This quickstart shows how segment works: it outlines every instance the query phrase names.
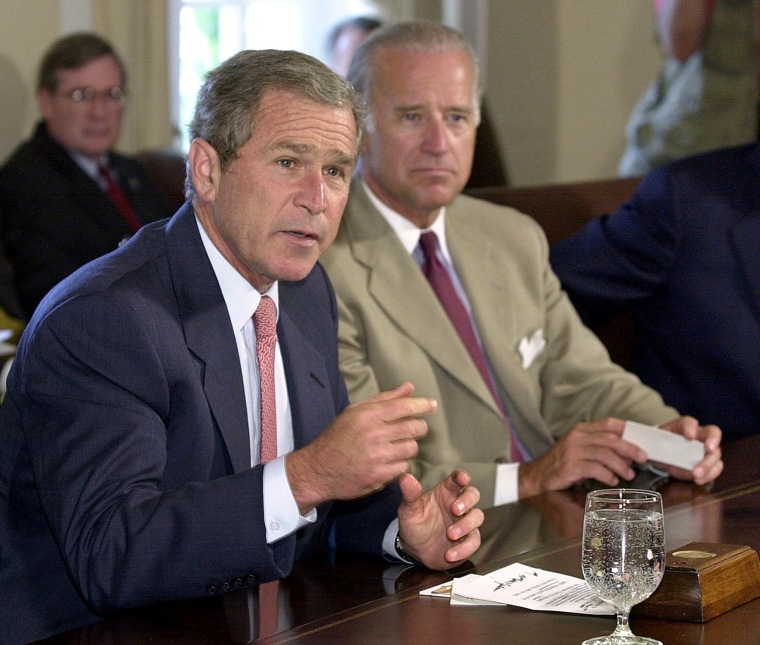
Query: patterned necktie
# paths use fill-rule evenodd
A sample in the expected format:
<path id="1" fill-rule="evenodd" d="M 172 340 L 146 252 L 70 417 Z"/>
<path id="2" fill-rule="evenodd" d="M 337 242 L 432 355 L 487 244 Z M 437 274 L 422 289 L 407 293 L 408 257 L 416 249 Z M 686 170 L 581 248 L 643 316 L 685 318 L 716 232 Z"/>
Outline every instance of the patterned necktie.
<path id="1" fill-rule="evenodd" d="M 422 270 L 456 330 L 497 404 L 507 420 L 510 427 L 511 453 L 511 459 L 514 463 L 523 461 L 523 456 L 510 420 L 499 396 L 484 354 L 477 339 L 470 316 L 456 290 L 449 274 L 437 256 L 437 236 L 433 231 L 421 234 L 419 242 L 424 258 Z"/>
<path id="2" fill-rule="evenodd" d="M 103 164 L 99 164 L 98 169 L 100 174 L 106 183 L 106 191 L 107 195 L 122 216 L 132 232 L 136 232 L 141 226 L 139 219 L 128 200 L 126 195 L 115 180 L 113 175 L 107 166 Z"/>
<path id="3" fill-rule="evenodd" d="M 260 463 L 265 463 L 277 457 L 277 438 L 275 380 L 276 318 L 276 307 L 270 296 L 263 296 L 253 316 L 256 339 L 256 350 L 260 376 L 261 432 Z M 278 619 L 279 580 L 260 584 L 258 588 L 258 638 L 269 636 L 277 631 Z"/>
<path id="4" fill-rule="evenodd" d="M 276 340 L 276 307 L 272 299 L 268 296 L 263 296 L 254 314 L 253 318 L 256 337 L 256 350 L 260 373 L 261 433 L 260 462 L 265 463 L 277 457 L 277 441 L 275 379 L 274 371 Z"/>

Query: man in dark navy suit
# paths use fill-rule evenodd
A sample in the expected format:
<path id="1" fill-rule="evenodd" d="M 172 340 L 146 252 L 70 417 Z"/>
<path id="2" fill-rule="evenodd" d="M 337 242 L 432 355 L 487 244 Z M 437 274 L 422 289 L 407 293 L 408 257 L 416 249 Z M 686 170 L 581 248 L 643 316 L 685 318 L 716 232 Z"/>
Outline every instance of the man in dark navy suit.
<path id="1" fill-rule="evenodd" d="M 634 371 L 662 395 L 666 403 L 704 423 L 720 425 L 725 440 L 760 431 L 760 263 L 760 144 L 754 143 L 689 157 L 651 171 L 640 184 L 632 199 L 613 213 L 591 223 L 573 237 L 555 245 L 551 251 L 551 263 L 582 317 L 592 325 L 621 309 L 631 309 L 636 322 L 637 338 Z"/>
<path id="2" fill-rule="evenodd" d="M 199 95 L 188 158 L 187 203 L 170 220 L 144 226 L 127 244 L 74 273 L 48 294 L 27 326 L 10 378 L 0 434 L 0 639 L 5 644 L 24 642 L 86 624 L 120 609 L 259 585 L 288 575 L 295 560 L 317 541 L 443 569 L 459 564 L 479 547 L 483 513 L 474 507 L 480 496 L 463 470 L 455 471 L 428 493 L 407 470 L 428 427 L 423 418 L 437 407 L 434 399 L 413 396 L 409 382 L 350 406 L 337 363 L 337 310 L 332 288 L 317 260 L 334 238 L 347 196 L 363 127 L 360 103 L 351 85 L 316 60 L 296 52 L 250 51 L 238 54 L 210 73 Z M 272 364 L 259 357 L 256 324 L 251 318 L 265 304 L 276 309 L 276 345 Z M 272 416 L 265 422 L 264 408 L 276 417 L 276 455 L 264 457 Z M 265 364 L 274 365 L 271 389 L 263 375 Z"/>
<path id="3" fill-rule="evenodd" d="M 127 96 L 127 74 L 122 60 L 111 45 L 96 34 L 84 32 L 67 35 L 51 45 L 40 63 L 37 85 L 37 98 L 42 117 L 31 137 L 19 145 L 0 170 L 0 209 L 3 215 L 3 245 L 13 268 L 15 286 L 25 318 L 29 319 L 40 300 L 59 281 L 87 262 L 113 250 L 140 226 L 170 216 L 173 212 L 136 160 L 114 151 L 119 135 Z M 110 180 L 122 202 L 113 200 L 109 191 Z"/>

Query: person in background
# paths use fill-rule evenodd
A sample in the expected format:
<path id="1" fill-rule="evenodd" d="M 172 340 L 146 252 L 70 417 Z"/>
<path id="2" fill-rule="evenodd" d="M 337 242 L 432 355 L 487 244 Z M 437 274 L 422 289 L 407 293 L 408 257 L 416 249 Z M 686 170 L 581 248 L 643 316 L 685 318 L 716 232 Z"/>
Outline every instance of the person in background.
<path id="1" fill-rule="evenodd" d="M 639 176 L 664 163 L 705 151 L 747 143 L 756 140 L 758 135 L 758 83 L 757 0 L 654 0 L 656 35 L 665 59 L 661 71 L 634 108 L 626 128 L 626 148 L 619 164 L 619 175 L 624 176 Z"/>
<path id="2" fill-rule="evenodd" d="M 436 401 L 415 395 L 408 381 L 351 406 L 338 368 L 336 303 L 328 279 L 316 261 L 334 238 L 347 197 L 363 127 L 362 103 L 349 83 L 314 58 L 293 51 L 241 51 L 209 73 L 201 89 L 190 131 L 186 204 L 169 220 L 146 225 L 119 249 L 86 265 L 57 285 L 37 309 L 24 334 L 11 372 L 0 425 L 0 641 L 7 645 L 34 640 L 92 622 L 121 609 L 258 586 L 261 602 L 266 584 L 288 575 L 295 560 L 322 544 L 445 570 L 461 563 L 478 549 L 483 515 L 467 473 L 456 469 L 426 493 L 408 470 Z"/>
<path id="3" fill-rule="evenodd" d="M 583 319 L 593 326 L 625 308 L 633 313 L 637 339 L 633 368 L 643 381 L 660 392 L 666 402 L 684 412 L 721 427 L 727 440 L 760 432 L 760 366 L 756 359 L 760 343 L 760 144 L 755 143 L 705 153 L 667 164 L 650 172 L 639 185 L 632 199 L 610 214 L 592 222 L 575 235 L 552 246 L 550 262 Z"/>
<path id="4" fill-rule="evenodd" d="M 371 16 L 354 16 L 341 21 L 332 28 L 327 37 L 327 50 L 331 68 L 339 74 L 345 77 L 348 71 L 352 56 L 359 45 L 376 29 L 385 24 L 379 18 Z"/>
<path id="5" fill-rule="evenodd" d="M 546 237 L 534 220 L 513 210 L 460 195 L 470 171 L 479 112 L 479 70 L 472 48 L 459 33 L 434 21 L 392 24 L 373 33 L 354 55 L 348 78 L 365 97 L 368 107 L 368 128 L 361 147 L 360 164 L 336 241 L 322 258 L 338 297 L 340 365 L 352 400 L 359 400 L 405 378 L 414 383 L 418 394 L 435 397 L 439 407 L 428 419 L 430 433 L 420 441 L 412 472 L 427 486 L 457 463 L 467 470 L 487 507 L 546 491 L 563 489 L 590 477 L 612 487 L 634 478 L 634 466 L 648 457 L 639 447 L 623 439 L 624 419 L 661 426 L 705 443 L 706 457 L 691 472 L 669 470 L 675 476 L 705 484 L 721 473 L 720 429 L 680 416 L 638 378 L 612 363 L 600 341 L 579 320 L 549 265 Z"/>
<path id="6" fill-rule="evenodd" d="M 52 287 L 83 264 L 114 249 L 142 225 L 171 215 L 171 210 L 137 162 L 114 152 L 126 103 L 127 77 L 123 63 L 111 45 L 94 33 L 75 33 L 59 39 L 46 52 L 40 64 L 37 83 L 37 98 L 42 117 L 30 139 L 20 144 L 0 169 L 0 206 L 4 249 L 13 270 L 15 288 L 25 317 L 30 318 L 39 302 Z"/>

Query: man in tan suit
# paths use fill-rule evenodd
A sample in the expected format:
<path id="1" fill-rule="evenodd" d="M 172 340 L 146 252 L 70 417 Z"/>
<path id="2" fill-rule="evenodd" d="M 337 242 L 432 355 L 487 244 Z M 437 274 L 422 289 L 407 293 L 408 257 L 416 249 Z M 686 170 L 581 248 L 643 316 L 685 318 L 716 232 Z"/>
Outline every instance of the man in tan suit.
<path id="1" fill-rule="evenodd" d="M 348 77 L 367 99 L 370 123 L 363 145 L 360 164 L 337 239 L 322 258 L 338 294 L 340 365 L 353 401 L 410 380 L 419 394 L 436 397 L 439 411 L 428 418 L 431 433 L 419 443 L 419 455 L 412 468 L 426 487 L 457 466 L 468 469 L 487 507 L 544 491 L 561 489 L 591 477 L 613 487 L 635 477 L 633 465 L 647 459 L 645 451 L 621 438 L 625 419 L 654 424 L 705 442 L 706 456 L 692 471 L 670 469 L 672 475 L 704 484 L 722 472 L 719 428 L 702 426 L 665 405 L 659 395 L 610 361 L 600 341 L 582 325 L 549 266 L 547 242 L 537 223 L 516 211 L 459 195 L 470 173 L 479 111 L 479 72 L 472 49 L 459 33 L 437 23 L 415 22 L 387 26 L 375 32 L 355 54 Z M 443 266 L 466 311 L 486 366 L 480 371 L 423 272 L 436 263 Z M 435 257 L 423 258 L 420 233 L 434 232 Z M 511 449 L 511 429 L 520 446 Z"/>

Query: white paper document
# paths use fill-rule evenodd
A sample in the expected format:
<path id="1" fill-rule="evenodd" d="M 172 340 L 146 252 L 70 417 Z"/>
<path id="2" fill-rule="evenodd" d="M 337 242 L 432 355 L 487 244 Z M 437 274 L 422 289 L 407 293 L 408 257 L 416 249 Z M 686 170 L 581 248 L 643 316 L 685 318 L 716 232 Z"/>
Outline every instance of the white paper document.
<path id="1" fill-rule="evenodd" d="M 451 605 L 468 604 L 511 605 L 533 610 L 598 615 L 615 615 L 614 606 L 599 599 L 583 579 L 530 567 L 516 563 L 483 576 L 473 574 L 455 579 L 448 585 L 441 585 L 422 591 L 421 595 L 444 597 L 449 593 Z"/>
<path id="2" fill-rule="evenodd" d="M 681 435 L 665 430 L 627 420 L 623 434 L 623 439 L 637 445 L 646 452 L 649 460 L 682 468 L 691 471 L 704 457 L 705 451 L 703 442 L 687 439 Z"/>

